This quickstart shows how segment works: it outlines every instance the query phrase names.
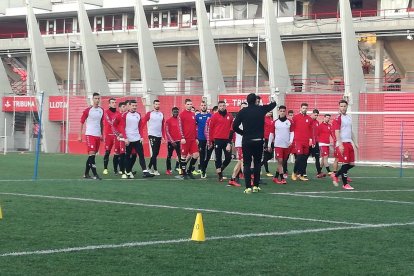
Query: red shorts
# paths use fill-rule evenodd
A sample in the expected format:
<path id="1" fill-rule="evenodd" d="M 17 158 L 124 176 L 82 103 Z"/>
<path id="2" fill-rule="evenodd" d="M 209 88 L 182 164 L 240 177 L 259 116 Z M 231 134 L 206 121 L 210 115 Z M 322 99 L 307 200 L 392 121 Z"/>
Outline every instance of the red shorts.
<path id="1" fill-rule="evenodd" d="M 290 150 L 291 149 L 287 148 L 275 147 L 275 154 L 277 159 L 281 159 L 285 160 L 289 158 Z"/>
<path id="2" fill-rule="evenodd" d="M 336 147 L 336 155 L 338 159 L 339 162 L 344 163 L 351 163 L 355 162 L 355 156 L 354 149 L 351 142 L 345 142 L 343 143 L 344 149 L 343 155 L 339 150 L 339 147 Z"/>
<path id="3" fill-rule="evenodd" d="M 293 143 L 289 146 L 288 150 L 289 148 L 289 154 L 295 154 L 295 148 Z"/>
<path id="4" fill-rule="evenodd" d="M 117 137 L 115 140 L 114 151 L 115 154 L 121 154 L 126 152 L 126 148 L 125 143 L 124 141 L 120 141 Z"/>
<path id="5" fill-rule="evenodd" d="M 309 142 L 295 141 L 294 144 L 294 153 L 300 155 L 308 155 L 309 153 Z"/>
<path id="6" fill-rule="evenodd" d="M 242 147 L 236 147 L 237 154 L 238 158 L 238 160 L 241 160 L 239 161 L 243 160 L 243 152 Z"/>
<path id="7" fill-rule="evenodd" d="M 181 144 L 181 154 L 182 156 L 186 156 L 190 154 L 193 154 L 198 152 L 198 147 L 197 143 L 195 139 L 194 140 L 190 140 L 186 139 L 186 143 L 185 144 Z"/>
<path id="8" fill-rule="evenodd" d="M 105 150 L 107 151 L 111 151 L 114 146 L 116 147 L 116 141 L 117 139 L 115 135 L 106 135 L 105 138 Z"/>
<path id="9" fill-rule="evenodd" d="M 320 146 L 320 156 L 323 157 L 328 157 L 330 152 L 329 146 Z"/>
<path id="10" fill-rule="evenodd" d="M 90 135 L 86 135 L 86 141 L 88 153 L 91 152 L 95 152 L 95 153 L 99 151 L 100 143 L 100 137 Z"/>

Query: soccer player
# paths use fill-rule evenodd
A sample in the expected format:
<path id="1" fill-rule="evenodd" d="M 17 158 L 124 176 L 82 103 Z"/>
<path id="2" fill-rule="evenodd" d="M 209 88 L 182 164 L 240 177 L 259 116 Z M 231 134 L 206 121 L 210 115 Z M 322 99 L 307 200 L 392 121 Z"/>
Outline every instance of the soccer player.
<path id="1" fill-rule="evenodd" d="M 207 151 L 206 156 L 204 160 L 204 165 L 202 169 L 202 173 L 201 178 L 206 178 L 206 171 L 214 149 L 214 142 L 211 144 L 207 145 Z M 206 122 L 206 124 L 204 128 L 204 134 L 207 140 L 210 134 L 210 126 L 211 116 Z M 211 111 L 212 115 L 214 115 L 218 110 L 218 106 L 214 106 Z M 225 179 L 224 176 L 223 179 Z"/>
<path id="2" fill-rule="evenodd" d="M 165 123 L 165 135 L 167 139 L 168 145 L 167 143 L 168 154 L 167 152 L 166 165 L 167 168 L 166 173 L 168 175 L 172 175 L 171 160 L 174 151 L 175 151 L 178 159 L 179 161 L 181 158 L 181 150 L 180 143 L 181 137 L 179 129 L 178 117 L 179 113 L 179 108 L 177 107 L 173 107 L 172 110 L 172 117 L 169 118 Z"/>
<path id="3" fill-rule="evenodd" d="M 139 158 L 139 162 L 143 172 L 143 177 L 150 177 L 155 176 L 147 170 L 144 156 L 143 147 L 143 128 L 144 124 L 140 113 L 137 112 L 137 103 L 134 99 L 130 101 L 131 107 L 129 112 L 125 113 L 123 117 L 122 124 L 123 125 L 122 132 L 123 137 L 125 137 L 126 151 L 126 161 L 127 159 L 126 173 L 128 178 L 134 178 L 134 174 L 132 173 L 132 169 L 131 154 L 133 148 L 136 152 Z"/>
<path id="4" fill-rule="evenodd" d="M 105 154 L 103 159 L 104 161 L 104 167 L 103 174 L 106 175 L 108 174 L 108 169 L 109 157 L 112 149 L 114 146 L 114 153 L 113 162 L 114 174 L 116 175 L 118 174 L 119 152 L 119 147 L 116 147 L 116 142 L 117 138 L 116 133 L 117 131 L 114 126 L 114 122 L 117 118 L 118 114 L 116 106 L 116 98 L 109 98 L 109 107 L 104 113 L 104 128 Z"/>
<path id="5" fill-rule="evenodd" d="M 295 158 L 294 149 L 293 143 L 292 143 L 289 148 L 289 155 L 291 158 L 291 163 L 293 163 L 295 162 Z M 287 179 L 288 177 L 288 163 L 289 157 L 288 160 L 284 161 L 283 165 L 284 173 L 284 178 Z M 293 122 L 294 111 L 293 110 L 289 110 L 288 113 L 287 118 Z"/>
<path id="6" fill-rule="evenodd" d="M 79 131 L 78 141 L 82 142 L 83 127 L 86 123 L 86 128 L 85 132 L 88 154 L 88 158 L 86 162 L 86 166 L 84 176 L 85 179 L 91 179 L 88 171 L 92 170 L 93 176 L 92 178 L 96 180 L 102 180 L 97 173 L 95 160 L 96 154 L 99 151 L 100 141 L 102 137 L 103 125 L 103 118 L 104 110 L 99 106 L 101 98 L 100 99 L 100 94 L 95 92 L 92 97 L 93 105 L 85 109 L 82 114 L 81 120 L 80 133 Z"/>
<path id="7" fill-rule="evenodd" d="M 258 192 L 261 190 L 259 186 L 260 182 L 260 173 L 263 150 L 264 124 L 264 115 L 276 107 L 276 102 L 273 102 L 268 105 L 260 106 L 256 105 L 256 100 L 257 96 L 253 93 L 250 93 L 247 97 L 248 106 L 239 112 L 233 123 L 233 130 L 243 136 L 242 143 L 243 157 L 244 173 L 246 189 L 245 188 L 244 193 L 249 194 L 253 192 Z M 251 177 L 251 171 L 250 166 L 253 159 L 254 165 L 254 186 L 252 190 Z M 244 125 L 242 130 L 239 125 Z"/>
<path id="8" fill-rule="evenodd" d="M 339 111 L 340 113 L 333 123 L 333 127 L 335 131 L 336 143 L 336 149 L 338 160 L 342 165 L 340 169 L 334 174 L 331 174 L 332 180 L 334 185 L 338 187 L 338 177 L 341 176 L 343 183 L 342 188 L 346 190 L 353 190 L 354 188 L 348 184 L 348 171 L 355 166 L 355 156 L 354 149 L 352 144 L 353 140 L 352 125 L 352 120 L 351 116 L 347 114 L 348 102 L 345 100 L 339 100 Z"/>
<path id="9" fill-rule="evenodd" d="M 321 168 L 325 167 L 327 172 L 330 176 L 332 173 L 330 169 L 328 159 L 330 151 L 329 147 L 330 145 L 330 139 L 332 136 L 332 127 L 330 123 L 329 123 L 331 116 L 330 114 L 325 114 L 324 117 L 323 121 L 320 125 L 319 123 L 318 134 L 318 139 L 320 148 L 321 160 Z"/>
<path id="10" fill-rule="evenodd" d="M 182 179 L 194 178 L 193 174 L 191 173 L 191 169 L 196 163 L 199 156 L 198 148 L 197 133 L 197 128 L 196 124 L 195 115 L 192 111 L 193 105 L 191 99 L 185 99 L 185 109 L 180 113 L 178 118 L 179 122 L 179 127 L 181 138 L 181 167 Z M 187 172 L 187 157 L 191 157 L 189 167 Z"/>
<path id="11" fill-rule="evenodd" d="M 200 107 L 200 113 L 196 114 L 197 131 L 198 145 L 200 157 L 199 164 L 200 172 L 201 174 L 201 178 L 206 178 L 205 166 L 207 153 L 208 149 L 207 144 L 207 139 L 205 135 L 205 129 L 206 123 L 209 118 L 211 118 L 212 114 L 207 110 L 207 103 L 204 101 L 202 101 Z"/>
<path id="12" fill-rule="evenodd" d="M 119 172 L 121 172 L 121 178 L 127 178 L 126 172 L 125 169 L 125 161 L 126 163 L 125 155 L 126 151 L 125 140 L 123 136 L 122 137 L 122 132 L 121 125 L 122 117 L 127 111 L 125 102 L 120 102 L 118 105 L 118 112 L 116 117 L 113 123 L 114 128 L 116 129 L 116 133 L 117 137 L 115 141 L 115 150 L 116 148 L 119 154 Z"/>
<path id="13" fill-rule="evenodd" d="M 233 170 L 232 176 L 228 183 L 230 186 L 234 186 L 238 187 L 242 186 L 238 183 L 237 179 L 240 174 L 243 170 L 243 161 L 242 140 L 242 135 L 235 133 L 235 140 L 234 145 L 237 152 L 237 156 L 238 160 Z M 242 102 L 240 106 L 240 110 L 248 106 L 246 102 Z M 240 125 L 240 129 L 244 129 L 242 125 Z"/>
<path id="14" fill-rule="evenodd" d="M 289 148 L 293 141 L 294 136 L 293 127 L 293 122 L 286 117 L 286 107 L 282 105 L 278 109 L 279 117 L 273 122 L 273 126 L 269 134 L 267 148 L 269 151 L 273 150 L 272 145 L 273 143 L 275 148 L 275 152 L 278 164 L 276 172 L 272 181 L 277 184 L 287 184 L 284 174 L 283 163 L 288 160 L 289 154 Z"/>
<path id="15" fill-rule="evenodd" d="M 215 162 L 216 172 L 218 176 L 219 181 L 222 182 L 223 180 L 223 173 L 224 169 L 228 166 L 231 161 L 232 156 L 231 153 L 231 142 L 233 134 L 232 125 L 234 119 L 232 115 L 226 111 L 226 103 L 223 101 L 218 101 L 218 112 L 214 114 L 211 118 L 209 128 L 210 133 L 209 138 L 209 146 L 214 142 L 215 156 Z M 224 152 L 225 159 L 223 163 L 222 159 L 222 153 Z"/>
<path id="16" fill-rule="evenodd" d="M 153 100 L 153 110 L 146 113 L 146 115 L 144 118 L 144 123 L 147 123 L 148 129 L 148 136 L 151 148 L 152 153 L 148 167 L 152 174 L 159 176 L 160 174 L 157 168 L 157 159 L 159 152 L 162 140 L 165 135 L 164 130 L 164 117 L 163 113 L 159 110 L 160 108 L 160 100 Z"/>
<path id="17" fill-rule="evenodd" d="M 327 175 L 322 173 L 322 168 L 320 162 L 320 156 L 319 139 L 318 141 L 319 135 L 319 122 L 317 119 L 319 115 L 319 111 L 318 109 L 314 109 L 311 115 L 312 121 L 312 132 L 311 136 L 312 140 L 312 144 L 309 149 L 310 155 L 315 158 L 315 164 L 317 172 L 316 178 L 320 178 L 327 177 L 325 176 Z"/>
<path id="18" fill-rule="evenodd" d="M 271 133 L 274 126 L 273 125 L 273 114 L 272 112 L 268 112 L 265 117 L 264 132 L 264 150 L 263 157 L 262 166 L 264 166 L 266 173 L 267 176 L 274 176 L 269 172 L 268 161 L 273 158 L 273 143 L 274 142 L 270 143 L 271 149 L 271 151 L 268 150 L 269 138 L 270 133 Z"/>
<path id="19" fill-rule="evenodd" d="M 301 109 L 299 114 L 294 115 L 293 119 L 294 131 L 294 151 L 296 155 L 294 170 L 292 174 L 292 180 L 296 181 L 298 178 L 302 181 L 308 181 L 309 179 L 304 176 L 306 171 L 306 164 L 309 153 L 309 147 L 313 144 L 311 136 L 312 126 L 312 121 L 311 116 L 307 115 L 308 103 L 301 103 Z"/>

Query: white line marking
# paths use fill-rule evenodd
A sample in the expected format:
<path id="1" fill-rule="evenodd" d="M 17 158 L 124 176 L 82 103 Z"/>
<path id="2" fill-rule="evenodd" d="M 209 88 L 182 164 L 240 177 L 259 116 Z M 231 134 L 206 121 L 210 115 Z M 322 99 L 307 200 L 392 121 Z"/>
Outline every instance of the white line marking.
<path id="1" fill-rule="evenodd" d="M 127 248 L 148 246 L 152 245 L 173 244 L 190 242 L 190 239 L 185 239 L 165 240 L 155 241 L 133 242 L 118 244 L 91 245 L 82 247 L 73 247 L 58 249 L 53 249 L 30 251 L 12 252 L 0 254 L 0 257 L 20 256 L 37 255 L 64 253 L 105 249 Z M 206 241 L 215 240 L 238 239 L 261 237 L 279 236 L 296 235 L 311 233 L 316 233 L 346 230 L 352 230 L 372 228 L 384 228 L 389 227 L 410 226 L 414 225 L 414 221 L 407 223 L 377 224 L 368 225 L 335 227 L 298 230 L 293 230 L 281 232 L 271 232 L 255 233 L 241 234 L 226 236 L 215 236 L 206 238 Z"/>
<path id="2" fill-rule="evenodd" d="M 318 191 L 300 192 L 293 192 L 291 193 L 298 194 L 313 194 L 338 193 L 373 193 L 392 192 L 414 192 L 414 189 L 403 189 L 399 190 L 361 190 L 343 191 Z M 275 194 L 284 194 L 282 193 L 272 193 Z"/>
<path id="3" fill-rule="evenodd" d="M 284 192 L 268 193 L 271 194 L 277 195 L 290 194 L 339 194 L 344 193 L 348 194 L 357 193 L 368 193 L 397 192 L 414 192 L 414 189 L 404 189 L 399 190 L 355 190 L 347 191 L 343 190 L 337 191 L 313 191 L 293 192 Z"/>
<path id="4" fill-rule="evenodd" d="M 54 199 L 87 202 L 102 203 L 122 205 L 142 206 L 143 207 L 159 208 L 174 209 L 200 212 L 219 213 L 231 215 L 247 216 L 269 218 L 282 219 L 304 221 L 316 222 L 336 224 L 353 225 L 365 226 L 371 224 L 354 223 L 350 222 L 327 220 L 306 218 L 282 216 L 257 213 L 247 213 L 231 211 L 197 208 L 172 206 L 166 205 L 148 204 L 136 202 L 129 202 L 106 200 L 92 199 L 88 198 L 66 197 L 56 196 L 38 195 L 32 194 L 10 193 L 0 192 L 0 194 L 4 195 L 19 196 L 23 197 L 40 198 Z"/>
<path id="5" fill-rule="evenodd" d="M 358 198 L 338 197 L 331 196 L 313 195 L 308 194 L 290 193 L 274 193 L 275 195 L 294 196 L 300 197 L 319 198 L 335 199 L 350 200 L 362 201 L 377 202 L 393 203 L 402 204 L 406 204 L 413 205 L 414 203 L 414 202 L 398 201 L 390 200 L 370 199 Z"/>
<path id="6" fill-rule="evenodd" d="M 128 179 L 114 178 L 108 179 L 106 178 L 101 180 L 87 179 L 80 178 L 77 178 L 73 179 L 40 179 L 36 180 L 28 179 L 19 179 L 21 180 L 15 179 L 10 180 L 4 179 L 0 179 L 0 182 L 26 182 L 43 181 L 64 182 L 68 181 L 72 181 L 79 182 L 77 181 L 88 183 L 100 183 L 100 181 L 111 181 L 118 180 L 122 182 L 127 182 L 125 183 L 136 181 L 147 181 L 150 179 L 146 178 L 140 178 Z M 169 181 L 181 181 L 185 182 L 185 180 L 178 179 L 174 178 L 169 179 L 163 178 L 157 178 L 157 181 L 164 181 L 162 180 Z M 206 181 L 206 179 L 193 179 L 190 181 Z"/>

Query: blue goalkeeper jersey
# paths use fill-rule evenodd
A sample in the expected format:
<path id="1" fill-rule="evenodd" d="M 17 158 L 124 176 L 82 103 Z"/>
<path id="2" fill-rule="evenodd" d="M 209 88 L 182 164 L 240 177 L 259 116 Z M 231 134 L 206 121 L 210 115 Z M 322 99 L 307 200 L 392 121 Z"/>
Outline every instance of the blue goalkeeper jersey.
<path id="1" fill-rule="evenodd" d="M 196 115 L 197 131 L 197 139 L 200 140 L 206 140 L 206 139 L 204 131 L 207 120 L 213 115 L 210 113 L 208 113 L 204 114 L 200 113 Z"/>

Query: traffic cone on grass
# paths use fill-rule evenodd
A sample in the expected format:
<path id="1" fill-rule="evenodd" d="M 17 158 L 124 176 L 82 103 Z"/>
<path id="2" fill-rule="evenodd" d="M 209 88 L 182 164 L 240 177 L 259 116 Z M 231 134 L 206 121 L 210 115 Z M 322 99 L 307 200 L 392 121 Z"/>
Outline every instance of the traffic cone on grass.
<path id="1" fill-rule="evenodd" d="M 202 215 L 201 213 L 197 213 L 197 214 L 193 230 L 191 240 L 195 241 L 204 242 L 205 240 L 204 226 L 203 225 Z"/>

